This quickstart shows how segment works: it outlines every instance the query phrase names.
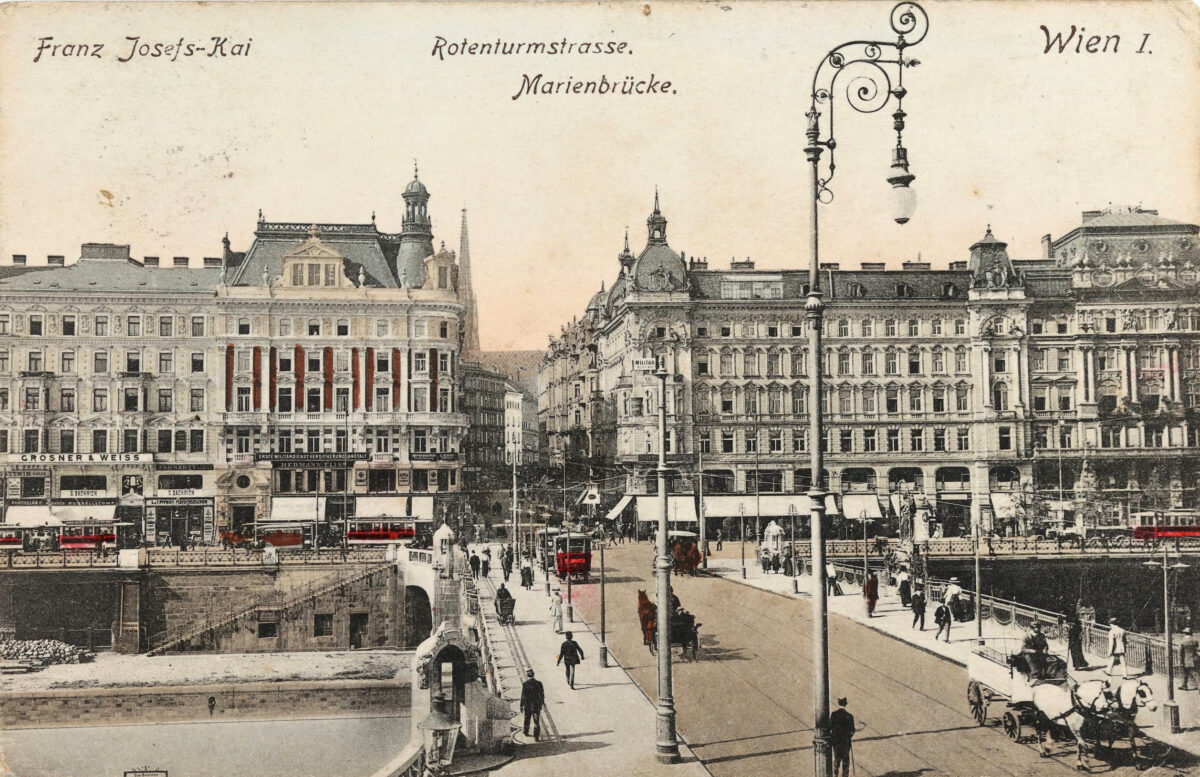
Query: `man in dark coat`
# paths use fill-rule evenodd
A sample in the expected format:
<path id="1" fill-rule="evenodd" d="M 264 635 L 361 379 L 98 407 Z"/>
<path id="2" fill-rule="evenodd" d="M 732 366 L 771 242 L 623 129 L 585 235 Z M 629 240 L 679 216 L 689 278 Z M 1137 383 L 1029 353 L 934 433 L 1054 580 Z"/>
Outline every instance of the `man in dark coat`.
<path id="1" fill-rule="evenodd" d="M 841 766 L 841 777 L 847 777 L 851 758 L 852 746 L 852 741 L 855 731 L 855 718 L 845 708 L 848 702 L 847 698 L 843 697 L 837 700 L 839 708 L 830 715 L 829 722 L 829 740 L 833 755 L 833 777 L 837 777 Z"/>
<path id="2" fill-rule="evenodd" d="M 565 675 L 569 686 L 574 690 L 575 668 L 584 658 L 583 650 L 573 639 L 573 633 L 569 631 L 565 633 L 565 639 L 561 646 L 556 664 L 563 664 L 565 668 Z"/>
<path id="3" fill-rule="evenodd" d="M 1067 642 L 1073 668 L 1077 670 L 1083 670 L 1088 668 L 1088 663 L 1083 651 L 1083 627 L 1077 612 L 1071 618 L 1068 628 Z"/>
<path id="4" fill-rule="evenodd" d="M 926 609 L 926 598 L 923 588 L 918 587 L 913 592 L 911 599 L 911 606 L 913 613 L 913 618 L 912 627 L 924 631 Z"/>
<path id="5" fill-rule="evenodd" d="M 938 631 L 935 635 L 935 641 L 940 638 L 944 630 L 945 634 L 945 641 L 950 642 L 950 630 L 952 619 L 950 608 L 946 603 L 941 603 L 935 611 L 935 623 L 938 627 Z"/>
<path id="6" fill-rule="evenodd" d="M 469 564 L 473 578 L 478 579 L 480 567 L 480 560 L 478 554 L 472 553 L 469 559 Z"/>
<path id="7" fill-rule="evenodd" d="M 524 722 L 523 731 L 525 735 L 529 735 L 530 722 L 533 722 L 535 742 L 540 736 L 540 713 L 545 701 L 543 684 L 534 677 L 534 670 L 530 669 L 527 672 L 527 678 L 523 684 L 520 702 L 520 709 L 524 714 Z"/>

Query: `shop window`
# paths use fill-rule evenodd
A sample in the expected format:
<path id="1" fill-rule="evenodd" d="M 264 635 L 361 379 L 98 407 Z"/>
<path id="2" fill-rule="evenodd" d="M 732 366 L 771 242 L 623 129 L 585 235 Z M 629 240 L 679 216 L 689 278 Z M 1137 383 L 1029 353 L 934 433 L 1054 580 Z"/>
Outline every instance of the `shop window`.
<path id="1" fill-rule="evenodd" d="M 257 635 L 260 639 L 265 638 L 274 638 L 278 637 L 278 622 L 259 622 L 258 624 Z"/>
<path id="2" fill-rule="evenodd" d="M 198 474 L 165 474 L 158 477 L 158 489 L 183 490 L 200 490 L 203 486 L 203 476 Z"/>
<path id="3" fill-rule="evenodd" d="M 314 614 L 314 626 L 313 637 L 328 637 L 333 636 L 333 614 Z"/>
<path id="4" fill-rule="evenodd" d="M 46 478 L 39 476 L 35 477 L 21 477 L 20 493 L 22 498 L 31 498 L 44 497 L 46 493 Z"/>
<path id="5" fill-rule="evenodd" d="M 370 470 L 368 480 L 368 492 L 392 492 L 396 490 L 396 475 L 395 470 L 389 469 L 384 470 Z"/>

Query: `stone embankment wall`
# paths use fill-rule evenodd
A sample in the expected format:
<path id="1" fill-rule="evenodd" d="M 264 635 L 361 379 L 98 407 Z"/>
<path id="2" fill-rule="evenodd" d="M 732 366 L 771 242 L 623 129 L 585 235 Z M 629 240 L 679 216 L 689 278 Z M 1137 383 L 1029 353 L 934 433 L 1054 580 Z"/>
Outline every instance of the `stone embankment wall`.
<path id="1" fill-rule="evenodd" d="M 306 681 L 162 687 L 129 687 L 104 689 L 27 691 L 0 694 L 0 728 L 9 729 L 221 720 L 248 720 L 407 715 L 411 713 L 411 687 L 407 677 L 384 681 Z"/>

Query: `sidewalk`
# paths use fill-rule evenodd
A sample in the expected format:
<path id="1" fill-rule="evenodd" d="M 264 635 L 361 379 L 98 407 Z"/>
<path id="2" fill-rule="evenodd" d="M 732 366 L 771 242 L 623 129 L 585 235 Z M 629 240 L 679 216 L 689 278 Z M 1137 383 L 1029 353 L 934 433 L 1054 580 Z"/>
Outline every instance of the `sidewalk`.
<path id="1" fill-rule="evenodd" d="M 974 621 L 952 623 L 949 643 L 933 640 L 936 629 L 932 618 L 938 603 L 930 602 L 927 608 L 926 629 L 922 632 L 913 629 L 911 610 L 901 607 L 897 589 L 881 585 L 874 617 L 868 618 L 860 587 L 843 581 L 841 585 L 845 595 L 827 597 L 829 612 L 843 616 L 919 649 L 942 657 L 965 667 L 971 651 L 977 644 Z M 1200 692 L 1175 690 L 1175 700 L 1179 704 L 1182 733 L 1173 735 L 1165 725 L 1161 705 L 1167 698 L 1166 677 L 1154 674 L 1142 678 L 1151 686 L 1160 705 L 1157 711 L 1140 710 L 1136 720 L 1143 732 L 1154 739 L 1189 753 L 1200 755 Z M 800 594 L 793 593 L 793 579 L 782 574 L 763 573 L 756 559 L 750 557 L 746 567 L 747 579 L 741 579 L 741 564 L 738 559 L 710 558 L 708 573 L 739 583 L 791 597 L 809 598 L 813 577 L 802 575 L 796 578 Z M 1008 643 L 1010 653 L 1018 651 L 1025 632 L 1014 625 L 1003 626 L 990 619 L 982 622 L 984 640 L 993 647 Z M 1075 681 L 1105 678 L 1106 659 L 1087 653 L 1090 670 L 1069 672 Z M 1067 647 L 1064 640 L 1049 640 L 1051 652 L 1067 657 Z M 967 677 L 963 669 L 964 707 Z M 995 716 L 999 710 L 993 708 L 988 715 Z M 1176 672 L 1176 684 L 1180 683 L 1180 674 Z"/>
<path id="2" fill-rule="evenodd" d="M 535 584 L 531 592 L 521 588 L 519 568 L 515 569 L 507 586 L 515 600 L 515 626 L 500 626 L 495 614 L 494 592 L 504 580 L 497 560 L 488 578 L 479 580 L 480 602 L 498 666 L 497 680 L 504 698 L 513 704 L 517 759 L 493 773 L 508 777 L 538 777 L 548 774 L 638 776 L 709 777 L 709 773 L 681 739 L 682 762 L 675 765 L 659 764 L 654 754 L 655 708 L 610 653 L 608 669 L 599 666 L 599 641 L 584 622 L 568 623 L 564 606 L 564 629 L 570 629 L 585 654 L 585 661 L 577 668 L 575 690 L 568 688 L 562 667 L 554 665 L 563 636 L 553 631 L 544 577 L 535 571 Z M 530 667 L 545 687 L 546 705 L 542 712 L 542 738 L 538 743 L 520 733 L 524 715 L 518 712 L 521 686 Z M 499 546 L 492 545 L 493 559 L 499 559 Z M 558 587 L 558 580 L 551 580 L 552 590 Z"/>

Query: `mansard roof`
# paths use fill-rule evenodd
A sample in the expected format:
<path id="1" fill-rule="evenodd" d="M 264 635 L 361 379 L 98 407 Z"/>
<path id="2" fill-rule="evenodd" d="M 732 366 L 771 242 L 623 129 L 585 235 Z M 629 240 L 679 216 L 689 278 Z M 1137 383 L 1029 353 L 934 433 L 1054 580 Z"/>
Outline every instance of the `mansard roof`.
<path id="1" fill-rule="evenodd" d="M 244 259 L 230 275 L 228 282 L 231 286 L 261 286 L 264 270 L 274 278 L 281 276 L 283 271 L 283 257 L 295 251 L 310 238 L 309 231 L 315 226 L 322 244 L 341 256 L 347 277 L 356 282 L 360 266 L 364 271 L 368 286 L 396 288 L 398 282 L 391 269 L 399 244 L 399 236 L 380 232 L 374 224 L 329 224 L 258 222 L 254 240 Z"/>
<path id="2" fill-rule="evenodd" d="M 63 267 L 24 268 L 39 271 L 14 274 L 0 274 L 0 288 L 11 291 L 33 291 L 48 293 L 72 291 L 81 292 L 133 292 L 140 293 L 163 292 L 179 293 L 192 292 L 212 292 L 219 284 L 220 270 L 215 268 L 147 267 L 121 260 L 88 258 Z"/>

